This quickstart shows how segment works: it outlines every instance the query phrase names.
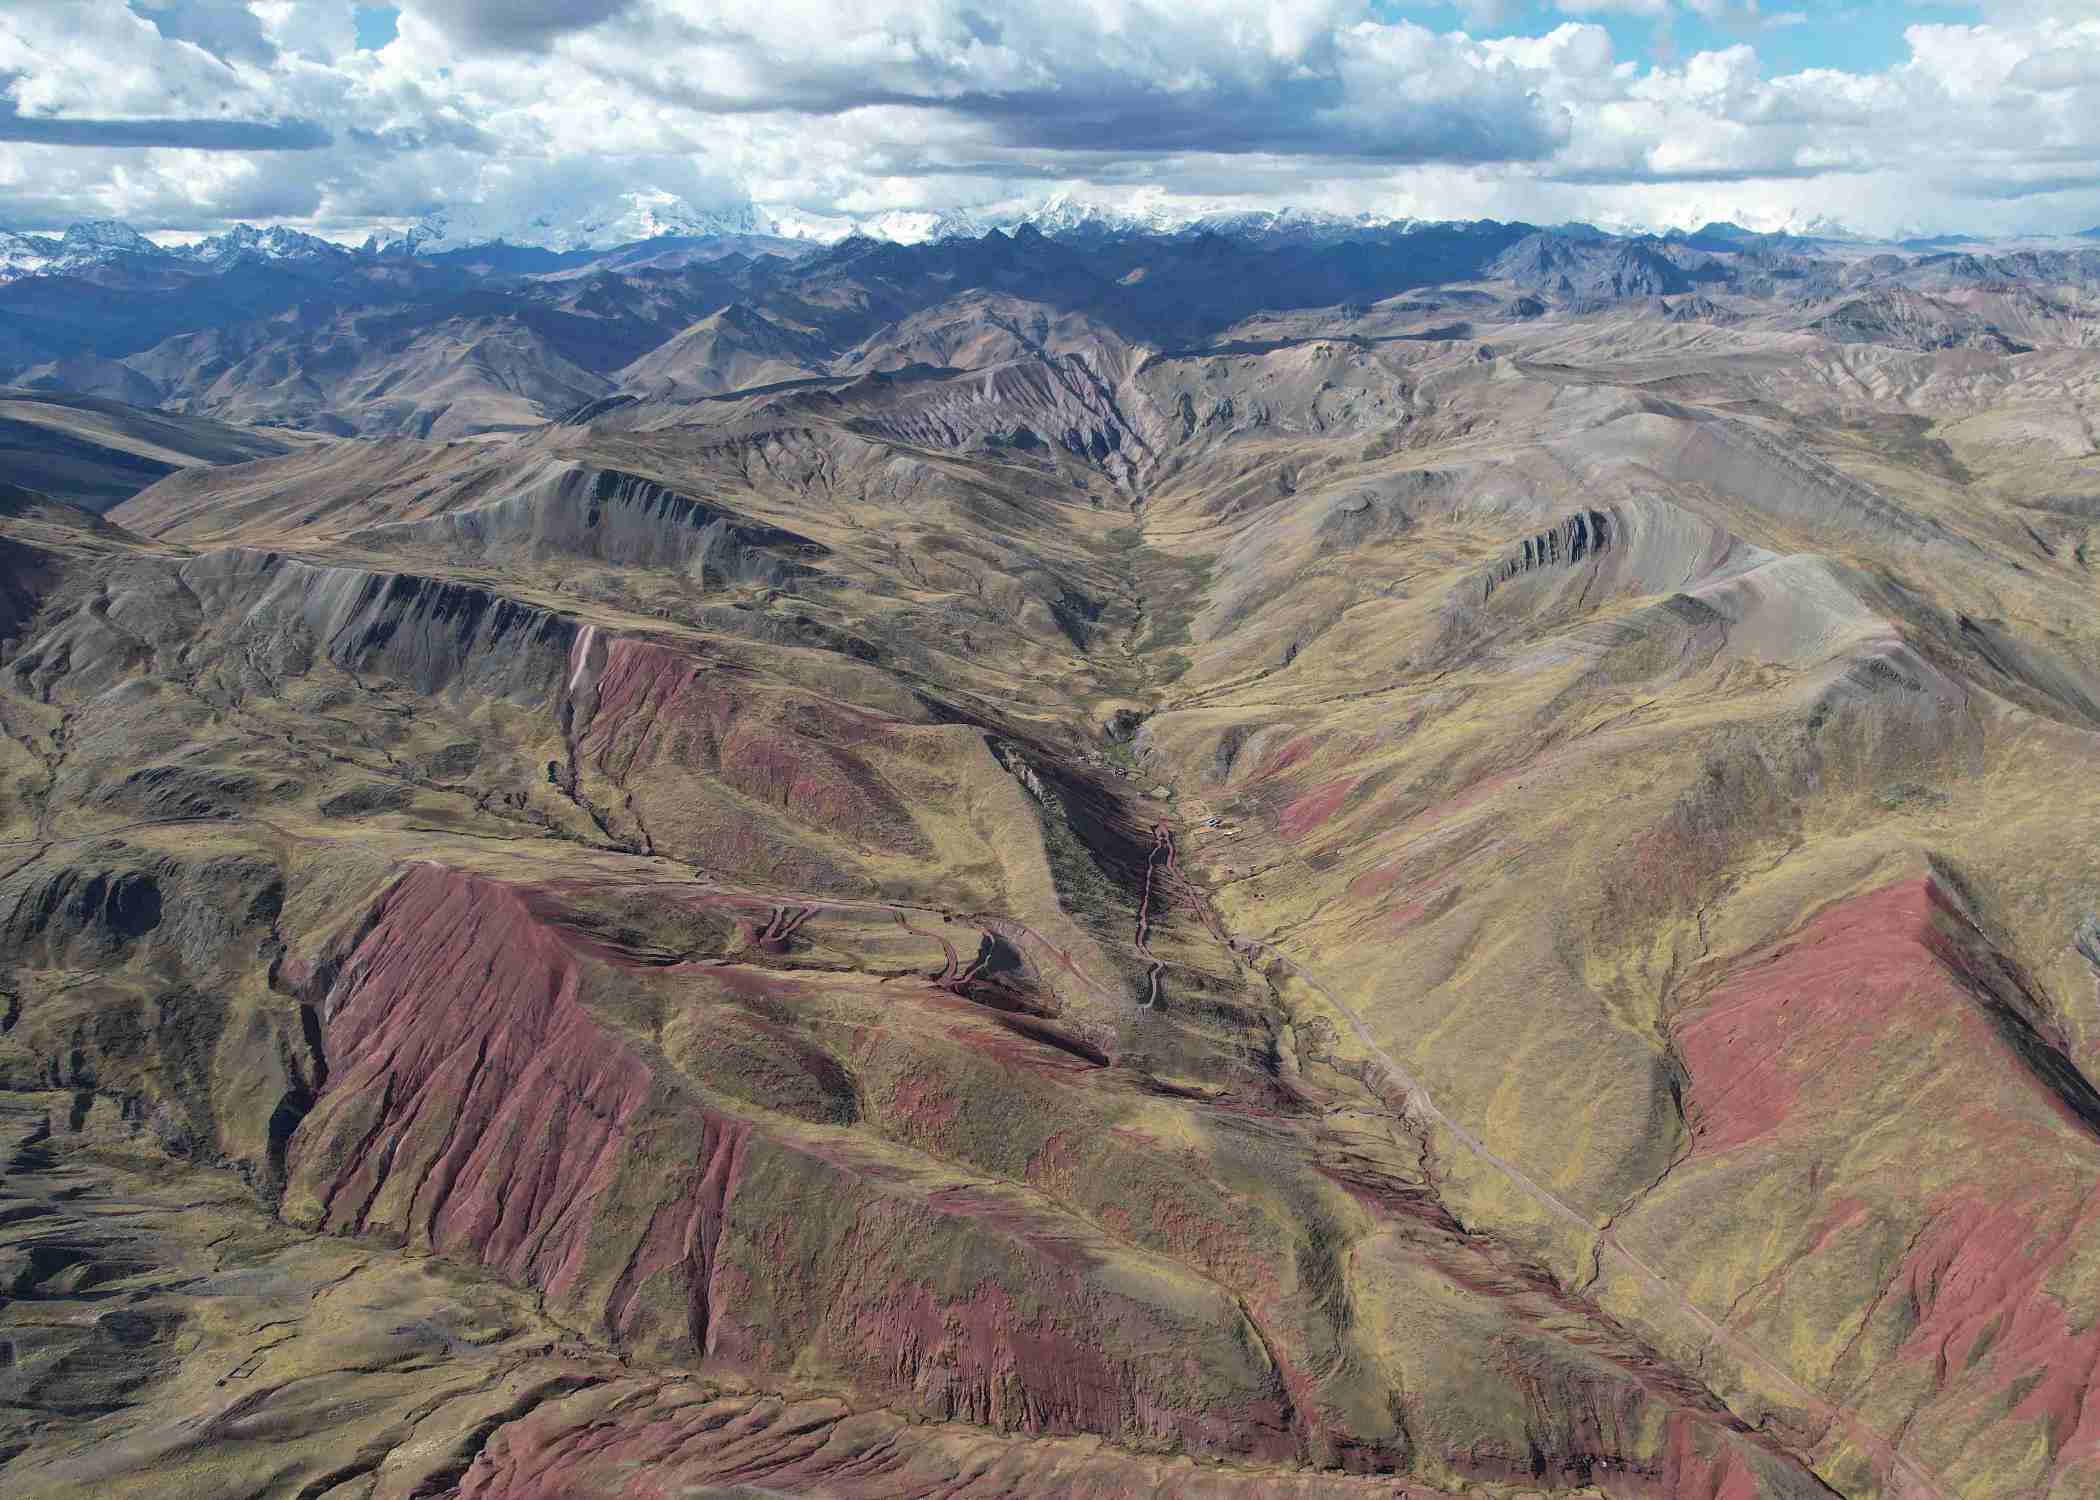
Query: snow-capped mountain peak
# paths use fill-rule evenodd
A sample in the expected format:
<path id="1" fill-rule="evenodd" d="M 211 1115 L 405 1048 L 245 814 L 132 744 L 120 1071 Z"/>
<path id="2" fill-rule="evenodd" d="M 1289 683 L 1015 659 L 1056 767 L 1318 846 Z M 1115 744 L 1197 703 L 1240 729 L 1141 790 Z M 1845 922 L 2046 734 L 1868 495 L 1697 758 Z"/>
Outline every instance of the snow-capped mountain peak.
<path id="1" fill-rule="evenodd" d="M 760 231 L 778 238 L 833 245 L 855 236 L 906 244 L 931 243 L 954 237 L 981 237 L 990 225 L 967 211 L 898 209 L 862 215 L 820 214 L 788 205 L 754 205 L 755 216 L 768 227 Z"/>
<path id="2" fill-rule="evenodd" d="M 860 221 L 854 226 L 857 233 L 905 244 L 930 243 L 954 237 L 981 237 L 988 227 L 964 211 L 891 210 Z"/>
<path id="3" fill-rule="evenodd" d="M 400 236 L 367 248 L 412 255 L 446 252 L 494 242 L 560 251 L 605 249 L 660 237 L 760 236 L 830 245 L 856 236 L 910 246 L 959 237 L 978 238 L 994 228 L 1009 233 L 1026 225 L 1049 237 L 1134 234 L 1166 235 L 1206 228 L 1222 233 L 1286 239 L 1341 235 L 1366 229 L 1405 228 L 1413 221 L 1297 209 L 1250 210 L 1169 199 L 1145 193 L 1123 201 L 1094 200 L 1066 192 L 976 209 L 899 208 L 858 213 L 816 212 L 791 205 L 742 202 L 702 210 L 665 191 L 643 187 L 593 204 L 550 204 L 521 219 L 486 205 L 441 206 Z"/>
<path id="4" fill-rule="evenodd" d="M 166 253 L 122 221 L 106 219 L 74 223 L 59 238 L 0 230 L 0 282 L 24 276 L 67 273 L 103 263 L 119 255 L 161 255 Z"/>
<path id="5" fill-rule="evenodd" d="M 209 263 L 225 262 L 245 253 L 270 260 L 344 255 L 344 249 L 321 238 L 280 225 L 261 230 L 243 222 L 222 233 L 200 241 L 181 252 L 190 258 Z"/>
<path id="6" fill-rule="evenodd" d="M 822 214 L 784 205 L 762 205 L 757 208 L 771 226 L 771 234 L 780 238 L 824 244 L 836 243 L 855 233 L 855 220 L 848 216 Z"/>
<path id="7" fill-rule="evenodd" d="M 668 236 L 695 237 L 769 233 L 769 224 L 749 201 L 719 209 L 697 210 L 677 196 L 659 190 L 646 189 L 621 193 L 615 202 L 576 221 L 572 234 L 577 244 L 550 248 L 595 248 Z"/>
<path id="8" fill-rule="evenodd" d="M 59 254 L 59 246 L 55 241 L 39 236 L 26 235 L 0 230 L 0 283 L 22 276 L 34 274 L 53 262 Z"/>
<path id="9" fill-rule="evenodd" d="M 160 249 L 129 225 L 113 219 L 76 222 L 65 231 L 61 244 L 65 251 L 78 253 L 117 252 L 158 254 Z"/>
<path id="10" fill-rule="evenodd" d="M 986 222 L 1009 228 L 1027 223 L 1048 236 L 1137 233 L 1144 234 L 1169 234 L 1184 230 L 1224 211 L 1214 207 L 1175 202 L 1148 192 L 1122 204 L 1083 198 L 1068 192 L 1058 192 L 1038 201 L 985 215 Z"/>
<path id="11" fill-rule="evenodd" d="M 606 200 L 581 204 L 551 204 L 521 218 L 492 205 L 440 206 L 383 249 L 410 254 L 436 253 L 495 243 L 563 251 L 604 249 L 664 237 L 704 237 L 772 234 L 771 221 L 748 201 L 716 209 L 697 209 L 675 195 L 652 187 L 621 192 Z"/>
<path id="12" fill-rule="evenodd" d="M 1026 224 L 1051 237 L 1097 234 L 1135 234 L 1166 235 L 1206 231 L 1240 237 L 1285 240 L 1331 237 L 1364 230 L 1402 228 L 1413 222 L 1364 213 L 1351 216 L 1303 208 L 1251 209 L 1170 199 L 1149 192 L 1123 203 L 1102 202 L 1062 192 L 1031 204 L 980 216 L 985 223 L 1010 228 Z"/>

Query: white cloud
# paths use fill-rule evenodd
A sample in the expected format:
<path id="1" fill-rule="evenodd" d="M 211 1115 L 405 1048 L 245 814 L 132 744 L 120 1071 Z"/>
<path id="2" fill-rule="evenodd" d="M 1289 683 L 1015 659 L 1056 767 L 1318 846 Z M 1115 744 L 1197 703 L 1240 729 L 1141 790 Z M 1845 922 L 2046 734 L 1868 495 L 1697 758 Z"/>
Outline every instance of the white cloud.
<path id="1" fill-rule="evenodd" d="M 1554 0 L 1554 8 L 1561 13 L 1580 16 L 1611 14 L 1634 16 L 1657 17 L 1671 14 L 1674 8 L 1672 0 Z M 1701 0 L 1693 0 L 1696 6 Z"/>
<path id="2" fill-rule="evenodd" d="M 1873 228 L 2070 226 L 2100 220 L 2100 191 L 2078 185 L 2100 154 L 2100 23 L 2089 0 L 1995 0 L 1979 9 L 1918 10 L 1903 62 L 1873 74 L 1821 69 L 1772 78 L 1749 43 L 1658 64 L 1617 55 L 1603 27 L 1570 19 L 1541 34 L 1488 35 L 1516 12 L 1497 0 L 1470 8 L 1477 35 L 1377 17 L 1359 0 L 742 0 L 405 0 L 394 41 L 377 52 L 357 52 L 348 4 L 330 0 L 7 0 L 0 7 L 0 224 L 43 225 L 109 212 L 169 230 L 210 229 L 233 217 L 283 218 L 341 232 L 408 220 L 441 203 L 517 207 L 634 187 L 670 191 L 703 206 L 747 195 L 821 211 L 980 204 L 1055 185 L 1424 213 L 1680 220 L 1725 200 L 1750 214 L 1831 213 Z M 1554 0 L 1569 15 L 1668 14 L 1669 0 Z M 1750 19 L 1749 0 L 1681 0 L 1692 12 Z"/>
<path id="3" fill-rule="evenodd" d="M 246 8 L 254 14 L 268 42 L 282 51 L 323 63 L 350 54 L 355 44 L 353 7 L 324 0 L 253 0 Z"/>

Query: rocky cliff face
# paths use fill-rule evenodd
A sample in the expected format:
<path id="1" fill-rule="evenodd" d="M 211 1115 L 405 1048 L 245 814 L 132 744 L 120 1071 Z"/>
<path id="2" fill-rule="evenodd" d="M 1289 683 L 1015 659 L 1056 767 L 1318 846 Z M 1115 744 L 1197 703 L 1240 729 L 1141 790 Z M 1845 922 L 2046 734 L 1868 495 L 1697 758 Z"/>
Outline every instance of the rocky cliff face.
<path id="1" fill-rule="evenodd" d="M 683 570 L 703 588 L 740 584 L 780 585 L 812 573 L 794 559 L 823 554 L 821 545 L 786 530 L 758 525 L 635 474 L 558 464 L 544 473 L 528 474 L 513 492 L 413 521 L 394 522 L 352 535 L 351 541 L 387 550 L 432 548 L 462 558 L 516 550 L 537 557 L 576 557 L 625 566 Z"/>

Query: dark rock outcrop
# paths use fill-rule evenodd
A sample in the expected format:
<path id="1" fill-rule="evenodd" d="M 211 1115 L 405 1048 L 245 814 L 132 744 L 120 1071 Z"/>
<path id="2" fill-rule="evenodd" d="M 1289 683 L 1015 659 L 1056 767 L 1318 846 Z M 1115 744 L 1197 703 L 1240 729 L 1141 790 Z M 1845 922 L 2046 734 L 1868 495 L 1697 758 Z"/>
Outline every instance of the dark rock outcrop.
<path id="1" fill-rule="evenodd" d="M 1528 572 L 1563 566 L 1573 566 L 1608 549 L 1612 540 L 1612 522 L 1605 511 L 1587 510 L 1573 514 L 1553 528 L 1524 539 L 1519 550 L 1510 553 L 1484 575 L 1482 598 L 1490 597 L 1498 587 Z"/>
<path id="2" fill-rule="evenodd" d="M 632 473 L 563 463 L 534 476 L 505 497 L 417 520 L 390 523 L 355 533 L 352 542 L 389 549 L 433 546 L 449 552 L 481 553 L 514 547 L 532 556 L 585 557 L 617 565 L 680 569 L 707 588 L 744 583 L 779 586 L 815 573 L 801 558 L 822 556 L 825 549 L 803 535 L 752 521 Z"/>

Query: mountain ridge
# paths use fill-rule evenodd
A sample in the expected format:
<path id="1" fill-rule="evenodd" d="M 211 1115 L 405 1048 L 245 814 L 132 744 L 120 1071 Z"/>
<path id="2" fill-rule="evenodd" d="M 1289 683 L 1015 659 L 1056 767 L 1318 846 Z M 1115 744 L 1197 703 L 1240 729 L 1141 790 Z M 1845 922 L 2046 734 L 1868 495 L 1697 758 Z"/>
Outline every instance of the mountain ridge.
<path id="1" fill-rule="evenodd" d="M 338 435 L 404 433 L 458 438 L 530 427 L 623 393 L 662 401 L 722 396 L 742 386 L 852 376 L 871 359 L 947 363 L 956 349 L 978 358 L 1034 356 L 1041 342 L 994 305 L 1007 299 L 1045 329 L 1071 318 L 1089 331 L 1065 347 L 1106 371 L 1132 357 L 1291 336 L 1470 338 L 1492 346 L 1496 328 L 1615 310 L 1748 336 L 1792 332 L 1905 350 L 2087 348 L 2100 333 L 2100 252 L 2089 247 L 1893 250 L 1714 231 L 1679 238 L 1611 236 L 1584 224 L 1553 229 L 1483 220 L 1271 237 L 1262 226 L 1169 233 L 1051 234 L 1031 223 L 909 245 L 857 234 L 827 245 L 673 235 L 605 252 L 486 247 L 420 255 L 351 253 L 253 233 L 189 257 L 111 251 L 92 266 L 0 285 L 0 377 L 249 423 L 309 426 Z M 720 369 L 709 352 L 682 360 L 700 381 L 670 374 L 672 341 L 733 308 Z M 690 335 L 711 351 L 715 333 Z"/>
<path id="2" fill-rule="evenodd" d="M 1028 227 L 1052 237 L 1087 238 L 1215 233 L 1271 243 L 1331 240 L 1366 234 L 1401 234 L 1467 222 L 1283 207 L 1255 209 L 1137 203 L 1122 205 L 1060 193 L 1000 208 L 963 210 L 887 210 L 863 214 L 825 214 L 749 201 L 701 210 L 661 190 L 635 188 L 604 201 L 513 216 L 480 206 L 438 207 L 404 232 L 370 235 L 359 245 L 340 243 L 284 225 L 261 228 L 243 223 L 180 245 L 160 246 L 119 220 L 82 221 L 54 234 L 0 230 L 0 275 L 63 274 L 125 254 L 216 263 L 247 253 L 272 258 L 348 255 L 416 258 L 498 248 L 585 257 L 664 240 L 745 239 L 789 246 L 833 245 L 854 236 L 910 245 Z M 1944 234 L 1927 239 L 1864 236 L 1827 220 L 1762 232 L 1720 219 L 1693 229 L 1543 225 L 1546 231 L 1634 241 L 1649 239 L 1722 245 L 1945 245 L 1991 243 L 1991 236 Z M 2100 238 L 2100 230 L 2089 230 L 2062 238 Z M 2030 243 L 2036 236 L 2005 236 L 2004 242 Z"/>
<path id="3" fill-rule="evenodd" d="M 0 339 L 41 346 L 35 462 L 61 463 L 83 424 L 222 435 L 100 516 L 17 487 L 0 496 L 0 1124 L 15 1135 L 0 1211 L 8 1280 L 0 1433 L 10 1495 L 310 1492 L 611 1500 L 652 1492 L 1450 1500 L 1479 1494 L 1799 1500 L 2071 1500 L 2100 1483 L 2099 1330 L 2077 1312 L 2100 1277 L 2100 807 L 2084 794 L 2099 741 L 2100 247 L 1869 247 L 1470 223 L 1294 233 L 1053 234 L 1032 223 L 908 245 L 861 235 L 779 256 L 738 235 L 614 251 L 233 257 L 233 269 L 118 250 L 86 271 L 0 287 Z M 71 381 L 151 394 L 161 412 L 64 394 Z"/>

